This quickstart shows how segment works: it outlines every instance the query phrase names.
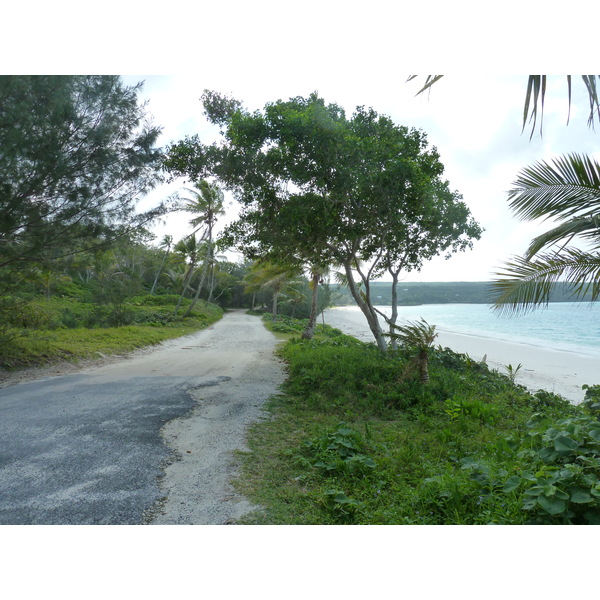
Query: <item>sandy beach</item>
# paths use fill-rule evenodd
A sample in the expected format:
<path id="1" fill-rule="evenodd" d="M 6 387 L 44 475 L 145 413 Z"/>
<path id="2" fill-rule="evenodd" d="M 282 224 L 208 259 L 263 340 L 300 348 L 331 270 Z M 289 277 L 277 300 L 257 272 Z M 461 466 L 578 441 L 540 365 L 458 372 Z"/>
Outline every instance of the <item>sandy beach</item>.
<path id="1" fill-rule="evenodd" d="M 506 365 L 522 365 L 516 376 L 516 382 L 535 392 L 542 389 L 556 393 L 574 403 L 580 403 L 584 397 L 583 384 L 600 384 L 600 359 L 590 354 L 584 354 L 555 350 L 549 347 L 508 342 L 490 337 L 482 337 L 458 333 L 439 328 L 439 335 L 435 343 L 461 353 L 466 353 L 472 358 L 479 361 L 486 357 L 487 364 L 492 368 L 506 374 Z M 359 339 L 366 341 L 373 341 L 373 337 L 369 329 L 364 315 L 353 307 L 340 307 L 325 310 L 325 322 Z"/>

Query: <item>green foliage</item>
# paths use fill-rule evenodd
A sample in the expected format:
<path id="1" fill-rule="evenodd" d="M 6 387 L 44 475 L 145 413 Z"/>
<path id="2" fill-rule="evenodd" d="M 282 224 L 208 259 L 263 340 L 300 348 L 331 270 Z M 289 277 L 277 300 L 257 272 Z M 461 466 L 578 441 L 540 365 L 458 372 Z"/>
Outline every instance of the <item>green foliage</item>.
<path id="1" fill-rule="evenodd" d="M 516 379 L 516 377 L 522 366 L 521 362 L 517 366 L 513 366 L 512 364 L 505 365 L 505 368 L 507 372 L 508 376 L 512 383 L 514 383 Z"/>
<path id="2" fill-rule="evenodd" d="M 323 505 L 330 514 L 334 523 L 343 524 L 351 524 L 356 523 L 360 513 L 361 503 L 354 499 L 349 497 L 342 491 L 334 489 L 330 489 L 324 492 Z"/>
<path id="3" fill-rule="evenodd" d="M 584 400 L 582 404 L 583 411 L 600 420 L 600 385 L 594 385 L 590 386 L 586 384 L 581 387 L 585 392 Z"/>
<path id="4" fill-rule="evenodd" d="M 600 421 L 557 395 L 541 390 L 533 394 L 484 364 L 441 347 L 431 349 L 430 384 L 423 387 L 416 378 L 404 372 L 411 355 L 402 350 L 383 356 L 375 346 L 338 333 L 331 338 L 326 330 L 310 342 L 293 336 L 278 352 L 288 365 L 288 379 L 280 395 L 270 402 L 275 417 L 256 425 L 250 438 L 251 453 L 245 456 L 244 476 L 238 485 L 265 508 L 243 521 L 255 523 L 352 524 L 462 524 L 595 523 L 598 494 Z M 303 328 L 291 322 L 282 324 L 293 335 Z"/>
<path id="5" fill-rule="evenodd" d="M 200 329 L 219 319 L 223 313 L 218 306 L 203 301 L 197 305 L 189 319 L 174 321 L 171 315 L 178 296 L 162 296 L 144 295 L 128 299 L 124 307 L 131 313 L 131 325 L 115 327 L 109 326 L 111 315 L 109 308 L 102 312 L 97 305 L 64 298 L 49 298 L 20 305 L 19 311 L 13 311 L 9 329 L 5 329 L 5 340 L 0 346 L 0 368 L 12 369 L 50 363 L 57 360 L 71 360 L 94 357 L 99 353 L 110 354 L 133 350 L 144 345 L 153 344 Z"/>
<path id="6" fill-rule="evenodd" d="M 219 178 L 236 196 L 242 205 L 241 217 L 227 228 L 222 240 L 252 258 L 262 258 L 293 267 L 303 267 L 315 276 L 334 263 L 342 265 L 348 278 L 350 292 L 367 318 L 380 350 L 387 351 L 369 292 L 369 282 L 385 271 L 392 273 L 396 282 L 400 271 L 418 270 L 426 260 L 442 253 L 451 254 L 471 247 L 472 240 L 480 237 L 481 231 L 458 193 L 450 190 L 448 182 L 442 179 L 443 167 L 435 148 L 429 148 L 424 132 L 394 124 L 390 118 L 359 106 L 350 118 L 338 105 L 328 104 L 316 94 L 268 103 L 263 111 L 248 112 L 240 103 L 206 90 L 203 99 L 208 120 L 222 127 L 223 138 L 220 143 L 204 147 L 195 136 L 169 147 L 165 164 L 171 174 L 194 178 L 209 175 Z M 364 297 L 354 283 L 353 270 L 358 272 L 364 288 Z M 368 272 L 359 270 L 360 261 L 372 262 Z"/>
<path id="7" fill-rule="evenodd" d="M 340 423 L 335 431 L 324 434 L 316 438 L 309 440 L 304 444 L 306 453 L 311 458 L 311 464 L 323 474 L 341 476 L 345 475 L 356 476 L 362 476 L 376 467 L 376 463 L 365 453 L 367 444 L 361 434 L 349 427 L 344 423 Z"/>
<path id="8" fill-rule="evenodd" d="M 281 315 L 275 319 L 272 314 L 267 313 L 261 315 L 263 321 L 269 330 L 279 333 L 290 334 L 301 334 L 305 329 L 308 323 L 308 319 L 302 319 L 294 318 L 289 316 Z M 318 325 L 316 329 L 317 334 L 323 336 L 330 338 L 343 337 L 344 335 L 341 331 L 328 325 Z"/>
<path id="9" fill-rule="evenodd" d="M 529 514 L 531 523 L 548 524 L 600 524 L 600 424 L 597 419 L 584 414 L 580 414 L 552 421 L 537 413 L 527 424 L 529 431 L 519 442 L 517 456 L 522 462 L 517 468 L 519 472 L 505 481 L 504 493 L 519 491 L 523 510 Z"/>
<path id="10" fill-rule="evenodd" d="M 551 229 L 533 239 L 523 257 L 517 257 L 506 263 L 504 271 L 497 273 L 498 277 L 493 286 L 495 293 L 495 305 L 498 310 L 512 312 L 529 310 L 548 303 L 551 293 L 560 281 L 580 300 L 587 295 L 593 300 L 600 298 L 600 255 L 597 250 L 600 237 L 600 225 L 597 217 L 600 204 L 600 163 L 587 155 L 571 154 L 557 158 L 550 162 L 540 162 L 522 170 L 509 194 L 510 204 L 516 215 L 527 220 L 548 219 L 556 223 Z M 573 240 L 592 245 L 589 251 L 570 245 Z"/>
<path id="11" fill-rule="evenodd" d="M 167 209 L 164 205 L 143 213 L 134 211 L 137 199 L 160 180 L 160 151 L 154 146 L 160 130 L 145 123 L 144 108 L 138 104 L 139 87 L 125 88 L 117 76 L 1 76 L 0 81 L 0 163 L 0 268 L 15 268 L 40 263 L 109 244 L 134 228 L 140 227 Z"/>

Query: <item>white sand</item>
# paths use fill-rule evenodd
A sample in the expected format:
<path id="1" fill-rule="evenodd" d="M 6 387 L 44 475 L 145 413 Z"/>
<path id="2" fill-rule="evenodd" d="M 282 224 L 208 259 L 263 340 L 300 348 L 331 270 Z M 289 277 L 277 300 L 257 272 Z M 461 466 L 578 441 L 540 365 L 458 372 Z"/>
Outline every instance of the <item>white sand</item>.
<path id="1" fill-rule="evenodd" d="M 507 372 L 506 366 L 510 364 L 514 367 L 522 365 L 516 376 L 516 382 L 535 392 L 540 388 L 560 395 L 574 403 L 580 403 L 584 397 L 583 384 L 600 384 L 600 358 L 592 355 L 555 350 L 549 347 L 507 342 L 489 337 L 481 337 L 454 332 L 438 328 L 439 335 L 435 343 L 461 353 L 465 353 L 479 362 L 485 355 L 488 366 L 503 373 Z M 369 329 L 364 315 L 353 307 L 339 307 L 325 311 L 325 322 L 359 339 L 366 341 L 373 341 L 373 337 Z"/>

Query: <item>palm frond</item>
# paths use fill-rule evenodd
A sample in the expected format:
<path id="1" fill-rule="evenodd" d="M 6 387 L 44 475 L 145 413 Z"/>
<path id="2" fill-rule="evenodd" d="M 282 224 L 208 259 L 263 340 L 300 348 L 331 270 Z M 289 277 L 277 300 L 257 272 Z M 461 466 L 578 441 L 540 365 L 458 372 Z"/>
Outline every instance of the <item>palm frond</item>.
<path id="1" fill-rule="evenodd" d="M 523 220 L 530 220 L 539 218 L 570 217 L 583 211 L 587 214 L 597 213 L 600 209 L 600 164 L 587 155 L 570 154 L 555 159 L 551 162 L 539 162 L 530 167 L 523 169 L 514 183 L 516 187 L 509 191 L 509 201 L 511 209 Z"/>
<path id="2" fill-rule="evenodd" d="M 542 135 L 543 118 L 547 79 L 547 75 L 528 75 L 523 114 L 523 132 L 528 122 L 532 123 L 530 140 L 535 132 L 539 114 L 540 128 L 540 135 Z M 588 95 L 590 110 L 588 121 L 588 126 L 593 129 L 595 117 L 600 121 L 600 105 L 597 82 L 600 76 L 596 75 L 581 75 Z M 422 93 L 444 76 L 441 75 L 428 75 L 424 86 L 418 91 L 416 96 Z M 567 123 L 569 124 L 572 94 L 572 76 L 567 75 L 568 112 Z M 419 76 L 412 75 L 408 77 L 407 82 L 411 81 Z"/>
<path id="3" fill-rule="evenodd" d="M 542 133 L 542 127 L 543 111 L 546 88 L 546 75 L 529 75 L 524 107 L 523 122 L 523 127 L 522 131 L 524 131 L 529 115 L 529 122 L 533 121 L 530 139 L 533 137 L 537 120 L 538 110 L 538 102 L 541 98 L 540 123 L 540 136 Z M 533 104 L 531 101 L 533 96 Z"/>
<path id="4" fill-rule="evenodd" d="M 528 248 L 524 258 L 530 260 L 543 249 L 559 243 L 565 245 L 569 244 L 574 237 L 579 237 L 585 239 L 600 240 L 600 213 L 596 215 L 574 218 L 562 223 L 533 239 Z"/>
<path id="5" fill-rule="evenodd" d="M 587 293 L 591 291 L 591 300 L 595 302 L 600 296 L 600 252 L 589 253 L 575 248 L 563 248 L 559 253 L 555 252 L 539 255 L 535 261 L 529 261 L 516 256 L 513 261 L 505 264 L 505 270 L 496 274 L 498 279 L 492 283 L 492 289 L 496 295 L 493 306 L 498 312 L 511 313 L 528 312 L 540 306 L 547 306 L 551 292 L 561 280 L 573 293 L 575 297 L 582 299 Z"/>
<path id="6" fill-rule="evenodd" d="M 593 127 L 595 115 L 597 115 L 600 122 L 600 105 L 597 87 L 596 84 L 596 78 L 600 76 L 594 75 L 581 75 L 588 92 L 588 97 L 590 105 L 590 113 L 588 119 L 588 127 L 594 128 Z"/>
<path id="7" fill-rule="evenodd" d="M 429 88 L 443 77 L 443 75 L 428 75 L 426 79 L 425 84 L 415 95 L 419 95 Z M 419 76 L 416 75 L 412 75 L 407 78 L 407 82 L 411 81 Z"/>
<path id="8" fill-rule="evenodd" d="M 430 325 L 423 319 L 417 322 L 410 322 L 406 325 L 390 324 L 394 328 L 395 332 L 385 333 L 384 335 L 400 341 L 407 346 L 419 349 L 425 349 L 431 346 L 433 342 L 438 335 L 435 325 Z"/>

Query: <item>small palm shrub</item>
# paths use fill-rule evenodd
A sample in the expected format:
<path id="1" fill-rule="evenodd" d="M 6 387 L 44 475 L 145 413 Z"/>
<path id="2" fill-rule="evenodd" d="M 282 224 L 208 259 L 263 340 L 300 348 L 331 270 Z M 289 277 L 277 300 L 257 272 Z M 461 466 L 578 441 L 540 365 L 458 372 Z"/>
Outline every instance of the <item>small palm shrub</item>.
<path id="1" fill-rule="evenodd" d="M 416 355 L 414 360 L 418 368 L 421 384 L 427 384 L 429 380 L 429 352 L 438 334 L 435 332 L 435 325 L 430 325 L 423 319 L 419 322 L 412 322 L 407 325 L 392 325 L 396 332 L 387 334 L 390 338 L 398 340 L 407 348 L 414 351 Z"/>

